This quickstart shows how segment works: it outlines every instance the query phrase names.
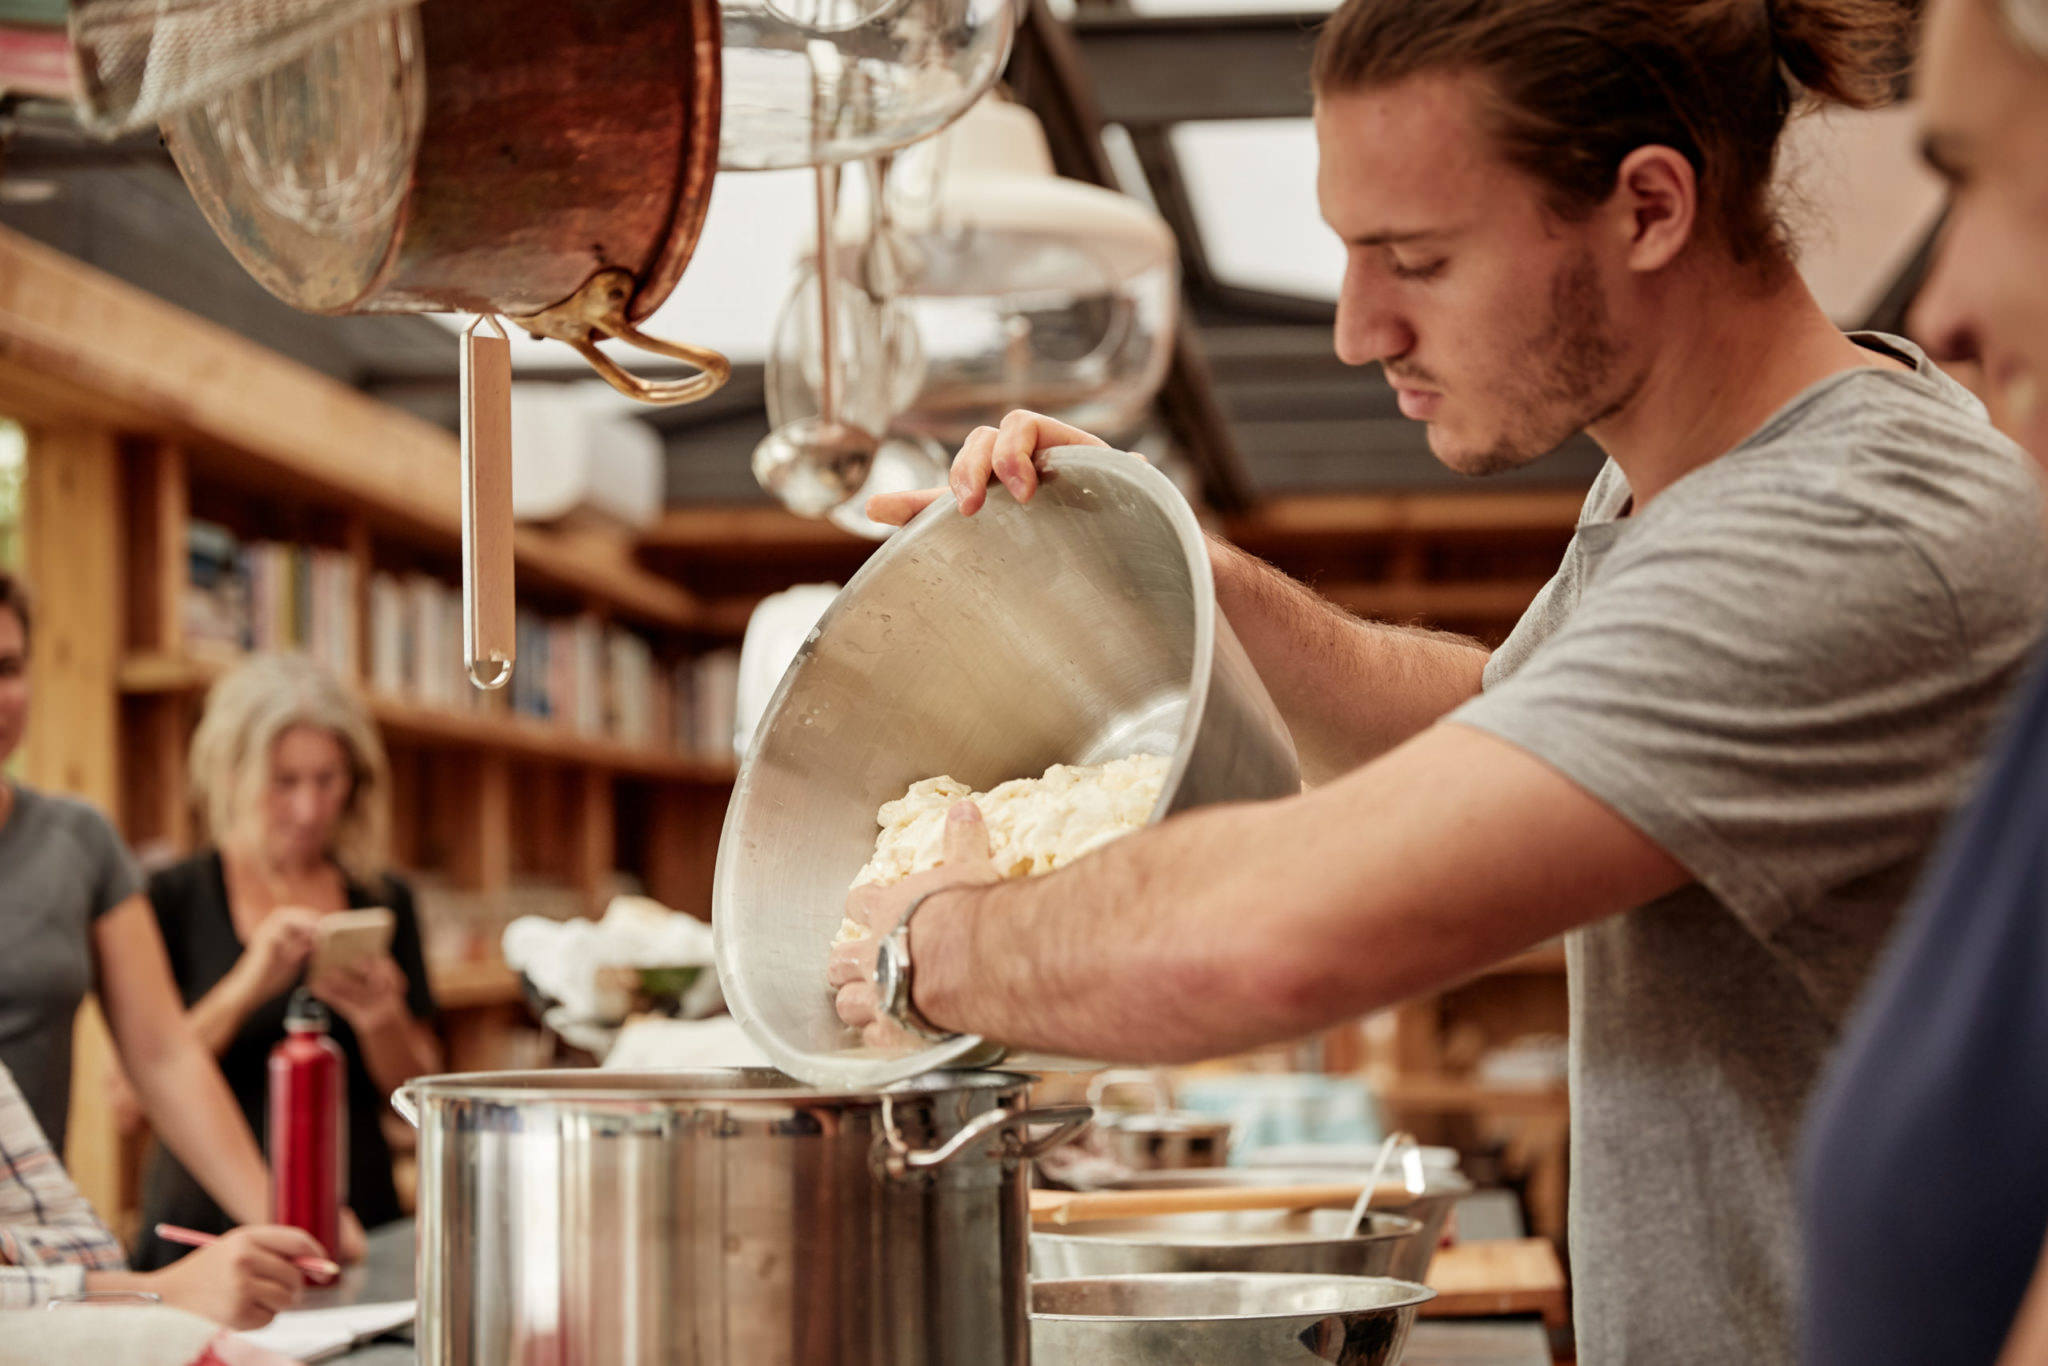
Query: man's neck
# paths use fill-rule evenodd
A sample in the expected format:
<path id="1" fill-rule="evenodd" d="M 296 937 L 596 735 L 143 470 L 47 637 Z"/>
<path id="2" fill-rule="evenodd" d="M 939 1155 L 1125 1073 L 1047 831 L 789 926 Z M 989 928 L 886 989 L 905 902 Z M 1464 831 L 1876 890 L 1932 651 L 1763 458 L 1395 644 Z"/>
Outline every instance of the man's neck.
<path id="1" fill-rule="evenodd" d="M 1618 411 L 1589 430 L 1627 477 L 1637 511 L 1679 479 L 1735 448 L 1800 393 L 1830 376 L 1857 368 L 1892 363 L 1848 339 L 1831 323 L 1796 273 L 1788 271 L 1783 282 L 1765 292 L 1699 274 L 1678 289 L 1664 315 L 1689 321 L 1668 327 L 1647 362 L 1634 396 Z"/>

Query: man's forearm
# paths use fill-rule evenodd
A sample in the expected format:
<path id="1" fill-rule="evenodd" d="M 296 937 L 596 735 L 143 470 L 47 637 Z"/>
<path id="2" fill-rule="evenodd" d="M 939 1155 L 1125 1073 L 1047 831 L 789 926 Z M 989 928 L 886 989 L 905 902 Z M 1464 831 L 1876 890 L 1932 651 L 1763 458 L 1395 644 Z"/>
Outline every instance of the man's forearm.
<path id="1" fill-rule="evenodd" d="M 1476 642 L 1441 632 L 1364 621 L 1345 612 L 1271 566 L 1223 542 L 1211 540 L 1211 553 L 1219 604 L 1287 722 L 1300 755 L 1306 781 L 1323 783 L 1376 757 L 1418 733 L 1479 692 L 1488 651 Z"/>
<path id="2" fill-rule="evenodd" d="M 1540 761 L 1482 732 L 1447 723 L 1425 733 L 1355 774 L 1291 799 L 1195 811 L 1114 842 L 1059 872 L 1014 883 L 952 889 L 931 895 L 912 923 L 913 1003 L 932 1024 L 1036 1051 L 1109 1061 L 1172 1062 L 1225 1054 L 1303 1035 L 1458 980 L 1549 936 L 1656 899 L 1689 880 L 1675 860 L 1601 802 Z"/>
<path id="3" fill-rule="evenodd" d="M 1343 949 L 1309 928 L 1337 886 L 1336 868 L 1303 866 L 1317 840 L 1299 822 L 1314 796 L 1253 805 L 1209 808 L 1119 842 L 1067 869 L 1046 877 L 935 894 L 912 925 L 915 1004 L 934 1024 L 1036 1051 L 1128 1062 L 1177 1062 L 1225 1054 L 1306 1033 L 1400 996 L 1410 982 L 1395 954 L 1360 962 L 1341 974 L 1326 971 Z"/>

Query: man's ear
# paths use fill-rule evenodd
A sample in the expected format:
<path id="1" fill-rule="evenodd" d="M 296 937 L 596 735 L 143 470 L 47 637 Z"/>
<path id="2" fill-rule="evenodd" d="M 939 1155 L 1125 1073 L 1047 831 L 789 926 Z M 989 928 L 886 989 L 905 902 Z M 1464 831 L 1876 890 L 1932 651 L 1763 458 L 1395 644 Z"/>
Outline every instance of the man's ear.
<path id="1" fill-rule="evenodd" d="M 1654 145 L 1636 149 L 1621 164 L 1613 193 L 1603 211 L 1622 237 L 1628 268 L 1641 272 L 1653 272 L 1668 267 L 1694 238 L 1699 210 L 1697 179 L 1689 159 L 1672 148 Z"/>

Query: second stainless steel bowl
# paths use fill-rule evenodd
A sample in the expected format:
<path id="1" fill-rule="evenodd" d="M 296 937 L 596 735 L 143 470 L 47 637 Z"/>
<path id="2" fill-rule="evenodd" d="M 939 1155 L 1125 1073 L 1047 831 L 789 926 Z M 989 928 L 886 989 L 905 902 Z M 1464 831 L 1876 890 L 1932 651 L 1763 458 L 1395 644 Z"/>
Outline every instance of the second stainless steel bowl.
<path id="1" fill-rule="evenodd" d="M 1365 1228 L 1357 1236 L 1343 1236 L 1351 1218 L 1349 1210 L 1284 1211 L 1278 1210 L 1192 1213 L 1078 1223 L 1055 1230 L 1035 1230 L 1031 1239 L 1032 1274 L 1040 1279 L 1175 1272 L 1221 1272 L 1383 1276 L 1389 1274 L 1399 1254 L 1422 1230 L 1415 1220 L 1392 1214 L 1368 1214 Z"/>
<path id="2" fill-rule="evenodd" d="M 1032 1366 L 1397 1366 L 1418 1308 L 1435 1294 L 1420 1284 L 1378 1278 L 1253 1275 L 1168 1275 L 1088 1278 L 1037 1282 L 1031 1288 Z"/>

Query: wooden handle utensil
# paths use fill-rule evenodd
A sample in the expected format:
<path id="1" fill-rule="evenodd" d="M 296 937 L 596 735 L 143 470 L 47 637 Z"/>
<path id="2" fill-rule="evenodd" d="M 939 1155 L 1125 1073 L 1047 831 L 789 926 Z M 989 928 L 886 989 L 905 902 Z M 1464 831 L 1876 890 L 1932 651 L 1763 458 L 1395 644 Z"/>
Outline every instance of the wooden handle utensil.
<path id="1" fill-rule="evenodd" d="M 1098 1192 L 1031 1191 L 1031 1212 L 1034 1223 L 1060 1225 L 1100 1220 L 1136 1218 L 1173 1214 L 1248 1210 L 1336 1208 L 1352 1206 L 1364 1188 L 1360 1183 L 1279 1187 L 1217 1186 Z M 1374 1207 L 1397 1210 L 1413 1198 L 1400 1183 L 1383 1183 L 1375 1189 Z"/>

